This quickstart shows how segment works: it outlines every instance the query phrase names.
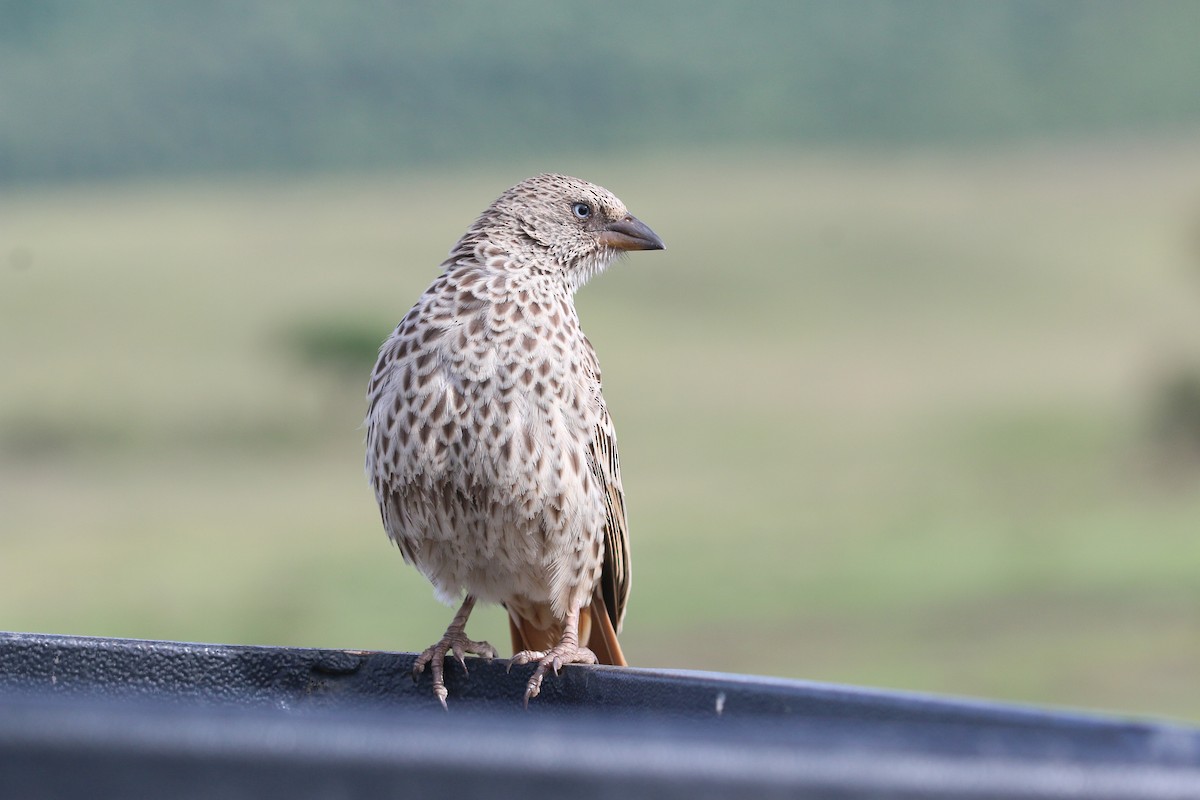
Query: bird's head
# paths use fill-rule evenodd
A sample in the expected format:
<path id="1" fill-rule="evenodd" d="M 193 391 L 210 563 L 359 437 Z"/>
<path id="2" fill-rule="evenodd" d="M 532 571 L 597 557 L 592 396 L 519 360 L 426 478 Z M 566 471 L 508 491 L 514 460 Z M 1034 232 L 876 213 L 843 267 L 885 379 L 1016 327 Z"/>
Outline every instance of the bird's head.
<path id="1" fill-rule="evenodd" d="M 571 287 L 577 288 L 606 267 L 624 251 L 665 249 L 663 242 L 650 228 L 630 214 L 622 202 L 608 190 L 580 179 L 558 174 L 543 174 L 523 181 L 509 189 L 486 210 L 474 227 L 493 242 L 506 244 L 533 263 L 561 271 Z"/>

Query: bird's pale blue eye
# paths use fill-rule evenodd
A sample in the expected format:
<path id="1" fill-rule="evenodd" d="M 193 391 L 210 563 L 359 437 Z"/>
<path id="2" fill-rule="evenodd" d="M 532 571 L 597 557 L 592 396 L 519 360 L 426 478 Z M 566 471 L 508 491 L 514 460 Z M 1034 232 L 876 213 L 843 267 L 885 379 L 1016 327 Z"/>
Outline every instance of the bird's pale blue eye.
<path id="1" fill-rule="evenodd" d="M 586 203 L 582 202 L 578 202 L 572 205 L 572 210 L 575 216 L 580 219 L 586 219 L 590 217 L 592 213 L 592 208 Z"/>

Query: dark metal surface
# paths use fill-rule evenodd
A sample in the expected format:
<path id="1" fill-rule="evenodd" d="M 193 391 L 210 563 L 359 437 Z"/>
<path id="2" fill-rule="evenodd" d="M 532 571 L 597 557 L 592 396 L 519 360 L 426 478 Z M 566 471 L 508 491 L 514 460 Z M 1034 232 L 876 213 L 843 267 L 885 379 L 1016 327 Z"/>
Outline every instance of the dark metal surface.
<path id="1" fill-rule="evenodd" d="M 525 711 L 520 701 L 531 666 L 505 673 L 506 662 L 469 661 L 470 675 L 449 664 L 450 712 L 442 712 L 425 681 L 413 686 L 410 654 L 226 646 L 0 633 L 0 797 L 343 798 L 365 796 L 526 797 L 558 792 L 571 798 L 712 797 L 1200 798 L 1200 731 L 1190 727 L 807 683 L 702 673 L 568 666 Z"/>

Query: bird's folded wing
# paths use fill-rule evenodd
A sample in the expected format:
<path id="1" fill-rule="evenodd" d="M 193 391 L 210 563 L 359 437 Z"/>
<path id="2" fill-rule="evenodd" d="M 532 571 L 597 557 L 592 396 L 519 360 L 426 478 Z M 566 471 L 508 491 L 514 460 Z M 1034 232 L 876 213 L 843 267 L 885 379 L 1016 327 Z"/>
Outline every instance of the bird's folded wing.
<path id="1" fill-rule="evenodd" d="M 613 628 L 619 632 L 626 607 L 631 579 L 629 538 L 618 456 L 612 423 L 607 410 L 603 410 L 601 420 L 594 429 L 588 452 L 589 467 L 601 490 L 606 506 L 605 550 L 600 589 Z"/>

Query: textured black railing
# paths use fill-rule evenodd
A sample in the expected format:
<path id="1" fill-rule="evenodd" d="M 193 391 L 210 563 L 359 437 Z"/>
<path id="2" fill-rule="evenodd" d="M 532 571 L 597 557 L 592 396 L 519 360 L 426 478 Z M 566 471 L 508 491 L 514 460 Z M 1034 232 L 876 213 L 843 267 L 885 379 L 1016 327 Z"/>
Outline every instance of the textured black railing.
<path id="1" fill-rule="evenodd" d="M 530 798 L 671 797 L 1200 798 L 1200 730 L 1183 726 L 816 684 L 694 672 L 568 666 L 525 711 L 521 701 L 530 668 L 470 661 L 470 676 L 449 664 L 450 713 L 442 712 L 425 681 L 413 686 L 411 654 L 227 646 L 0 633 L 0 798 L 164 797 L 181 798 L 515 797 Z"/>

